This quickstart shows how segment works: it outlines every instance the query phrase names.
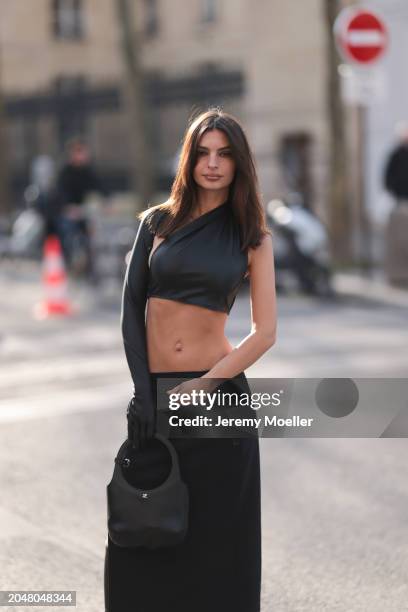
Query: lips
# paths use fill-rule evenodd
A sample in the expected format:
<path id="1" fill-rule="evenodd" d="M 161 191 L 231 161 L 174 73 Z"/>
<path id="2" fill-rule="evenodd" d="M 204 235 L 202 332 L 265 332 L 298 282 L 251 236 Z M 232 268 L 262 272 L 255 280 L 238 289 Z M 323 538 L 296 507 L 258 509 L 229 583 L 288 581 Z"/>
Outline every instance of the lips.
<path id="1" fill-rule="evenodd" d="M 206 177 L 204 178 L 217 179 L 222 177 L 219 175 L 203 175 Z"/>

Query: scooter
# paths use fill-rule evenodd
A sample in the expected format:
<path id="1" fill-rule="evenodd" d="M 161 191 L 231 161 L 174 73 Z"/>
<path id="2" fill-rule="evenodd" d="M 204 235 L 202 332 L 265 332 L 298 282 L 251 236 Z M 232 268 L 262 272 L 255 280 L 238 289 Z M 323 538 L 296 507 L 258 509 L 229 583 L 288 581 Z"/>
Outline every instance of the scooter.
<path id="1" fill-rule="evenodd" d="M 334 297 L 327 230 L 317 216 L 303 206 L 301 198 L 297 195 L 296 199 L 292 197 L 290 204 L 280 199 L 272 200 L 267 204 L 266 210 L 268 223 L 272 231 L 277 289 L 285 289 L 285 279 L 289 275 L 295 276 L 296 280 L 302 291 L 309 295 L 324 297 Z"/>

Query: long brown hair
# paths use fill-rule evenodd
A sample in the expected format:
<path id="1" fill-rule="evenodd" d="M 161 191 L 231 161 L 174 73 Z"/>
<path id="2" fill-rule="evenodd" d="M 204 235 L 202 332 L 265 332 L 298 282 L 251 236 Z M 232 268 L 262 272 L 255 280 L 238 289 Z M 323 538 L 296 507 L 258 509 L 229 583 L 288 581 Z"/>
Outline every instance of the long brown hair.
<path id="1" fill-rule="evenodd" d="M 229 201 L 239 226 L 243 252 L 249 247 L 254 248 L 259 245 L 263 235 L 271 233 L 267 226 L 265 214 L 260 195 L 255 165 L 245 132 L 236 118 L 217 107 L 212 107 L 192 120 L 185 133 L 176 175 L 172 187 L 169 199 L 165 202 L 149 208 L 167 211 L 157 233 L 160 237 L 165 237 L 184 223 L 195 210 L 197 201 L 197 187 L 193 177 L 193 173 L 198 157 L 197 150 L 201 137 L 205 132 L 216 129 L 223 131 L 228 139 L 231 150 L 231 154 L 236 164 L 234 178 L 229 187 Z M 140 217 L 146 213 L 140 213 Z"/>

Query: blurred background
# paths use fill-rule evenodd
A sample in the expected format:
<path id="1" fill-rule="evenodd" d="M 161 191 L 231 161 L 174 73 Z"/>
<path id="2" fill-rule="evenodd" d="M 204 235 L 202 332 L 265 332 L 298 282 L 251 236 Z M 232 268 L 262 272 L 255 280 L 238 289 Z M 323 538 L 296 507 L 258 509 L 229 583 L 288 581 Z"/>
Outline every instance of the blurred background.
<path id="1" fill-rule="evenodd" d="M 78 609 L 90 612 L 102 609 L 105 526 L 105 486 L 111 477 L 114 456 L 125 435 L 125 411 L 132 390 L 119 330 L 120 301 L 127 256 L 137 231 L 136 212 L 167 199 L 176 170 L 182 138 L 190 118 L 214 104 L 240 119 L 254 152 L 264 204 L 273 236 L 278 297 L 278 341 L 247 373 L 248 377 L 335 377 L 406 378 L 408 356 L 408 82 L 404 65 L 408 55 L 408 3 L 404 0 L 368 0 L 364 3 L 338 0 L 190 0 L 0 0 L 0 442 L 2 502 L 1 589 L 76 589 Z M 407 481 L 404 440 L 268 440 L 262 440 L 264 548 L 263 612 L 267 610 L 403 610 L 406 599 L 407 546 L 403 547 Z M 249 285 L 244 284 L 227 324 L 227 336 L 235 345 L 250 332 Z"/>

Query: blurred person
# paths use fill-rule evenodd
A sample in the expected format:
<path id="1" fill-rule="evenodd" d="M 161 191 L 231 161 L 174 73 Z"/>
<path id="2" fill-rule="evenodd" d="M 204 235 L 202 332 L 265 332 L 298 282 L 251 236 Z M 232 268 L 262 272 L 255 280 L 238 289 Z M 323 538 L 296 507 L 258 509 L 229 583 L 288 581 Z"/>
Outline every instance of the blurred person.
<path id="1" fill-rule="evenodd" d="M 391 152 L 386 163 L 384 177 L 384 183 L 385 187 L 394 197 L 397 205 L 408 205 L 408 123 L 402 123 L 397 125 L 397 134 L 399 139 L 399 143 Z"/>
<path id="2" fill-rule="evenodd" d="M 399 139 L 399 143 L 391 153 L 386 165 L 384 181 L 386 189 L 395 197 L 396 207 L 390 212 L 385 234 L 384 268 L 388 281 L 397 286 L 408 286 L 408 243 L 407 239 L 408 229 L 408 123 L 404 122 L 398 124 L 396 129 Z"/>
<path id="3" fill-rule="evenodd" d="M 91 162 L 90 150 L 85 141 L 79 138 L 74 138 L 67 143 L 67 159 L 59 171 L 57 179 L 57 189 L 61 204 L 60 226 L 63 239 L 63 249 L 66 260 L 69 265 L 73 256 L 72 249 L 72 237 L 76 232 L 83 236 L 86 252 L 86 274 L 90 280 L 95 280 L 95 271 L 91 245 L 91 233 L 84 205 L 87 197 L 92 192 L 99 192 L 105 196 L 105 192 Z"/>
<path id="4" fill-rule="evenodd" d="M 276 319 L 275 282 L 272 243 L 259 193 L 253 156 L 243 129 L 237 119 L 217 108 L 208 110 L 196 118 L 187 129 L 170 197 L 165 203 L 155 205 L 140 215 L 140 223 L 128 265 L 123 289 L 121 323 L 125 352 L 135 390 L 127 411 L 129 443 L 136 449 L 134 474 L 128 470 L 128 482 L 144 489 L 152 488 L 142 451 L 147 449 L 155 434 L 157 422 L 157 380 L 182 377 L 185 381 L 166 393 L 190 393 L 195 390 L 212 391 L 222 379 L 221 390 L 250 392 L 244 370 L 256 362 L 275 342 Z M 260 471 L 258 436 L 238 438 L 173 438 L 182 476 L 187 486 L 191 502 L 187 538 L 178 546 L 153 550 L 117 546 L 108 534 L 105 555 L 105 611 L 110 612 L 158 612 L 175 609 L 179 612 L 260 612 L 261 560 Z M 225 325 L 239 289 L 247 275 L 251 282 L 252 331 L 236 348 L 232 347 L 225 335 Z"/>

